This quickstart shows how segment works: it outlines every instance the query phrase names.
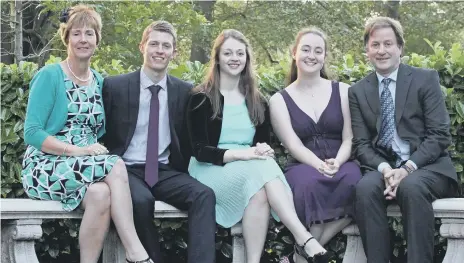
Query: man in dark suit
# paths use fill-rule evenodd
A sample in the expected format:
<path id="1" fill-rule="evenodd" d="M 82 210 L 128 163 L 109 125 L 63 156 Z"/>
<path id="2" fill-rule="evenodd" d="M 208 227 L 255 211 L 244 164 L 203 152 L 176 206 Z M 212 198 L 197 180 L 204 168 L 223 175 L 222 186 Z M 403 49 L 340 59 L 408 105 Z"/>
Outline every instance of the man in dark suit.
<path id="1" fill-rule="evenodd" d="M 432 202 L 437 199 L 452 196 L 455 190 L 457 175 L 446 148 L 451 145 L 450 121 L 441 91 L 437 71 L 412 67 L 399 63 L 404 46 L 403 29 L 398 21 L 384 17 L 370 19 L 365 27 L 364 40 L 367 55 L 376 71 L 358 82 L 349 89 L 349 96 L 353 135 L 353 144 L 356 157 L 367 171 L 356 187 L 356 217 L 368 263 L 389 263 L 391 252 L 386 207 L 392 200 L 396 200 L 402 212 L 404 232 L 407 242 L 407 263 L 432 263 L 434 252 L 434 218 Z"/>
<path id="2" fill-rule="evenodd" d="M 213 263 L 215 259 L 215 196 L 212 190 L 187 174 L 188 163 L 191 155 L 185 125 L 185 111 L 190 90 L 192 85 L 167 74 L 167 66 L 176 54 L 176 34 L 172 25 L 164 21 L 155 21 L 145 29 L 139 47 L 144 58 L 143 69 L 130 73 L 104 79 L 103 98 L 107 123 L 106 132 L 103 140 L 110 153 L 122 156 L 128 171 L 134 214 L 134 221 L 137 233 L 149 255 L 156 263 L 161 262 L 157 231 L 153 223 L 153 219 L 155 198 L 188 212 L 189 233 L 188 248 L 188 263 Z"/>

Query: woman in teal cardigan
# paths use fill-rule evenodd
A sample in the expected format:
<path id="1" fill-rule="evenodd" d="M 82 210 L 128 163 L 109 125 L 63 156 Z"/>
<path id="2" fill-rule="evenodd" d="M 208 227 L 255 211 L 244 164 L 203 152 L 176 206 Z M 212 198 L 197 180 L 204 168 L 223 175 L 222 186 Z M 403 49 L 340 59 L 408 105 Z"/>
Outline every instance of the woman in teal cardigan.
<path id="1" fill-rule="evenodd" d="M 22 174 L 23 186 L 27 195 L 33 199 L 61 201 L 64 210 L 71 211 L 79 207 L 85 210 L 79 231 L 80 263 L 97 263 L 102 249 L 105 237 L 112 218 L 126 251 L 127 262 L 148 263 L 152 262 L 140 241 L 134 228 L 132 204 L 126 169 L 123 161 L 117 155 L 109 155 L 107 149 L 96 141 L 105 133 L 105 117 L 101 94 L 103 80 L 100 74 L 90 69 L 90 60 L 101 38 L 101 18 L 93 9 L 79 4 L 63 14 L 61 21 L 60 32 L 63 43 L 67 46 L 68 56 L 66 60 L 58 64 L 47 65 L 40 70 L 31 81 L 29 98 L 25 122 L 24 135 L 25 141 L 28 146 L 24 157 Z"/>

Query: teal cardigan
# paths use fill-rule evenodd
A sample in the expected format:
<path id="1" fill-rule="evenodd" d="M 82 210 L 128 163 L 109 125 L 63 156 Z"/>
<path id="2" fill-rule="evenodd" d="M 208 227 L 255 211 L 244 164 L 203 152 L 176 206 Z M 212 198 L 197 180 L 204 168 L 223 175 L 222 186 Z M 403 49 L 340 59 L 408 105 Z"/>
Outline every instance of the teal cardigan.
<path id="1" fill-rule="evenodd" d="M 41 150 L 44 140 L 49 136 L 53 136 L 63 128 L 66 122 L 67 118 L 69 100 L 66 95 L 65 84 L 65 75 L 59 63 L 45 66 L 37 72 L 31 81 L 30 86 L 30 91 L 27 108 L 24 127 L 24 140 L 26 144 L 31 145 L 37 149 Z M 92 70 L 97 80 L 99 88 L 98 93 L 102 95 L 103 78 L 100 74 Z M 97 137 L 100 138 L 105 132 L 105 123 L 103 122 L 102 128 L 98 130 Z"/>

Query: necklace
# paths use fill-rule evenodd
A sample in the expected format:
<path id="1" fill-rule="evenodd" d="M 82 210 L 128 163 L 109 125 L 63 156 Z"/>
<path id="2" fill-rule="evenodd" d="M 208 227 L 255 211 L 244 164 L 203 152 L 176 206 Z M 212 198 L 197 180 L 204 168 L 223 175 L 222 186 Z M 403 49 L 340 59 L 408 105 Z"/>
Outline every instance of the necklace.
<path id="1" fill-rule="evenodd" d="M 305 93 L 309 95 L 310 97 L 314 98 L 315 97 L 315 93 L 314 92 L 304 91 L 302 92 Z"/>
<path id="2" fill-rule="evenodd" d="M 90 71 L 89 69 L 89 74 L 87 78 L 86 79 L 82 79 L 77 76 L 71 69 L 70 64 L 69 66 L 69 62 L 70 61 L 66 60 L 67 66 L 72 75 L 78 80 L 82 82 L 88 82 L 90 80 L 92 76 Z"/>

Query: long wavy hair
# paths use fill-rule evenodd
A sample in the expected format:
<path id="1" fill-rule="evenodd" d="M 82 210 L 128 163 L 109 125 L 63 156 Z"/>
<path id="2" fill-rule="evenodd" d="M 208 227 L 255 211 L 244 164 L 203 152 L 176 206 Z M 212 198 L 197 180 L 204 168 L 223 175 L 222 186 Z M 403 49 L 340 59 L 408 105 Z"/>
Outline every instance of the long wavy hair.
<path id="1" fill-rule="evenodd" d="M 320 77 L 327 79 L 331 79 L 333 76 L 328 67 L 329 53 L 329 48 L 326 34 L 323 31 L 316 27 L 308 27 L 310 28 L 305 28 L 299 31 L 295 39 L 295 42 L 292 48 L 292 53 L 295 54 L 300 41 L 303 36 L 307 34 L 313 34 L 319 36 L 323 39 L 325 48 L 325 61 L 323 67 L 320 72 Z M 288 86 L 296 80 L 298 76 L 298 70 L 296 64 L 296 59 L 292 58 L 291 68 L 287 77 L 286 84 Z"/>
<path id="2" fill-rule="evenodd" d="M 203 92 L 210 99 L 213 112 L 212 119 L 218 118 L 222 111 L 220 87 L 220 75 L 219 56 L 221 47 L 227 39 L 232 38 L 242 43 L 246 46 L 246 65 L 240 74 L 239 87 L 240 92 L 244 95 L 250 118 L 252 122 L 255 126 L 264 122 L 264 113 L 263 96 L 260 94 L 253 64 L 252 50 L 248 40 L 246 38 L 241 32 L 233 29 L 227 29 L 222 31 L 215 40 L 211 53 L 208 71 L 202 84 L 194 88 L 193 92 L 196 93 Z"/>

